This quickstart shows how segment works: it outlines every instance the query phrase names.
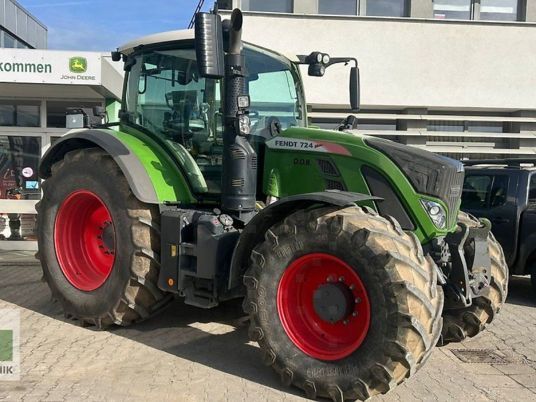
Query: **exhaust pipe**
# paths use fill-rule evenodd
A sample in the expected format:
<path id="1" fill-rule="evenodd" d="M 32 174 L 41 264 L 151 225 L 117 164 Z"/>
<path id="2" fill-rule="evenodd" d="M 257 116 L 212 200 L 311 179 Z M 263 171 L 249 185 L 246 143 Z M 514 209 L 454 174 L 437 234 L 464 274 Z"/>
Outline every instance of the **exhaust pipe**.
<path id="1" fill-rule="evenodd" d="M 239 9 L 235 9 L 232 14 L 230 22 L 225 21 L 224 27 L 228 32 L 228 48 L 225 57 L 225 70 L 224 101 L 223 105 L 225 130 L 223 136 L 222 210 L 228 213 L 236 219 L 246 224 L 255 214 L 257 178 L 257 156 L 255 151 L 248 140 L 250 127 L 248 114 L 249 104 L 249 98 L 246 88 L 246 80 L 245 59 L 242 53 L 243 48 L 242 35 L 243 16 Z"/>

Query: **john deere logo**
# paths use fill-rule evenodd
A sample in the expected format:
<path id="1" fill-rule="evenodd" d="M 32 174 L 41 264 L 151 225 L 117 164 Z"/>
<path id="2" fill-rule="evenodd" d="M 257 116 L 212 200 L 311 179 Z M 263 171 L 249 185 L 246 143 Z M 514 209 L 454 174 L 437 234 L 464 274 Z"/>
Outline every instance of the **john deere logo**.
<path id="1" fill-rule="evenodd" d="M 74 57 L 69 59 L 69 67 L 71 72 L 74 73 L 85 73 L 87 70 L 87 60 L 86 58 L 78 57 Z"/>

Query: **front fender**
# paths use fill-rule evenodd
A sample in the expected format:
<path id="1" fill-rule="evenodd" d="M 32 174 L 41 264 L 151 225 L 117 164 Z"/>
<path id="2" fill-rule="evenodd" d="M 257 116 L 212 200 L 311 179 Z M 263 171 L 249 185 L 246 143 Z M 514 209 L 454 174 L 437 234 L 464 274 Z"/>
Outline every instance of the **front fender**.
<path id="1" fill-rule="evenodd" d="M 107 129 L 89 129 L 76 131 L 64 136 L 51 147 L 42 158 L 39 169 L 39 174 L 42 179 L 50 178 L 52 165 L 63 158 L 71 150 L 99 147 L 108 153 L 115 161 L 125 176 L 134 195 L 141 201 L 148 204 L 177 203 L 195 203 L 195 198 L 180 170 L 176 165 L 154 141 Z"/>
<path id="2" fill-rule="evenodd" d="M 257 214 L 253 218 L 247 225 L 242 232 L 235 248 L 232 259 L 228 286 L 230 290 L 240 285 L 240 280 L 246 269 L 252 249 L 260 242 L 264 239 L 265 232 L 272 226 L 298 210 L 308 208 L 314 205 L 323 206 L 333 206 L 341 209 L 371 200 L 382 200 L 380 198 L 365 194 L 336 191 L 333 190 L 321 192 L 301 194 L 286 197 L 274 203 L 263 209 Z"/>

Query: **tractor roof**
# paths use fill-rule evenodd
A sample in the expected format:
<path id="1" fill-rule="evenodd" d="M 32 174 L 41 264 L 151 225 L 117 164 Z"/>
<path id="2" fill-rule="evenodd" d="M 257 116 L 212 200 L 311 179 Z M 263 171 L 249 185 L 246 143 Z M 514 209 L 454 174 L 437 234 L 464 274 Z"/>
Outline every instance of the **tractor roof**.
<path id="1" fill-rule="evenodd" d="M 157 33 L 138 38 L 127 43 L 119 47 L 118 51 L 123 54 L 128 55 L 134 52 L 138 47 L 164 43 L 169 43 L 187 40 L 193 40 L 195 36 L 193 29 L 188 29 L 186 30 L 179 30 Z M 254 47 L 285 57 L 293 62 L 298 62 L 299 60 L 295 54 L 288 54 L 276 52 L 276 51 L 259 46 Z M 243 42 L 248 45 L 253 46 L 246 42 Z"/>
<path id="2" fill-rule="evenodd" d="M 132 53 L 137 47 L 150 45 L 162 43 L 175 42 L 185 40 L 194 40 L 194 32 L 193 28 L 188 30 L 180 30 L 170 31 L 153 34 L 139 38 L 129 42 L 118 48 L 118 51 L 123 54 L 128 55 Z"/>

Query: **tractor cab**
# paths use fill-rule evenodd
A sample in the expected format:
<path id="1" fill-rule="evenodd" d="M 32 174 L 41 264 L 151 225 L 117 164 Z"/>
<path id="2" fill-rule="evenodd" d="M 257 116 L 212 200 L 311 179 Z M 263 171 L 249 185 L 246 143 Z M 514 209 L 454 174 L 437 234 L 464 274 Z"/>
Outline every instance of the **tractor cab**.
<path id="1" fill-rule="evenodd" d="M 196 58 L 193 30 L 169 32 L 165 40 L 153 43 L 155 36 L 140 39 L 119 49 L 125 60 L 126 77 L 124 106 L 121 115 L 122 124 L 141 131 L 164 142 L 184 160 L 196 193 L 220 194 L 223 157 L 224 114 L 222 98 L 223 79 L 201 77 Z M 250 135 L 257 151 L 262 153 L 261 144 L 279 131 L 292 127 L 302 127 L 306 125 L 306 109 L 303 89 L 299 70 L 296 64 L 279 54 L 256 46 L 246 44 L 243 52 L 246 60 L 247 74 L 245 80 L 246 90 L 250 97 L 249 119 Z"/>

